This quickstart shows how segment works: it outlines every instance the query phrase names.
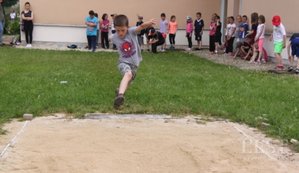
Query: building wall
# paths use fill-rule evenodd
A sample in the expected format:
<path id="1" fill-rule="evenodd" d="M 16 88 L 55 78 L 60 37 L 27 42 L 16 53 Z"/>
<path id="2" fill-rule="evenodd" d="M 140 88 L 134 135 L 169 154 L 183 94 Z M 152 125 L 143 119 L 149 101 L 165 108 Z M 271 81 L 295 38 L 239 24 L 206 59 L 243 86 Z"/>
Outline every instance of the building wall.
<path id="1" fill-rule="evenodd" d="M 103 13 L 113 14 L 111 13 L 125 14 L 129 17 L 131 25 L 135 25 L 137 19 L 137 15 L 142 15 L 147 20 L 154 18 L 159 19 L 161 12 L 166 12 L 168 19 L 172 14 L 176 15 L 179 24 L 179 28 L 183 29 L 185 26 L 186 16 L 190 15 L 194 18 L 197 11 L 201 11 L 206 21 L 210 21 L 211 14 L 215 12 L 219 13 L 220 9 L 220 0 L 181 0 L 115 0 L 111 1 L 101 0 L 84 0 L 86 1 L 78 0 L 20 0 L 21 4 L 21 9 L 26 1 L 30 2 L 35 15 L 35 23 L 42 24 L 78 25 L 84 25 L 84 19 L 88 14 L 88 10 L 93 10 L 98 13 L 101 17 Z"/>
<path id="2" fill-rule="evenodd" d="M 275 15 L 279 15 L 282 17 L 282 21 L 285 26 L 288 33 L 299 32 L 299 26 L 297 21 L 299 17 L 298 9 L 299 5 L 299 1 L 297 0 L 283 0 L 285 1 L 279 0 L 242 0 L 242 9 L 240 13 L 249 15 L 253 12 L 257 12 L 266 16 L 267 31 L 272 31 L 272 17 Z"/>

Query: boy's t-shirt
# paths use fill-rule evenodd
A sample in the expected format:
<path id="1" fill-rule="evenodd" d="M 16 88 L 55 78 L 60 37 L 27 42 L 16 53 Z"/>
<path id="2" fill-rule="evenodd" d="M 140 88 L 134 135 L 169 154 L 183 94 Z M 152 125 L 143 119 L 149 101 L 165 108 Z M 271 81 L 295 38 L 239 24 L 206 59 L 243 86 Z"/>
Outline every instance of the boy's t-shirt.
<path id="1" fill-rule="evenodd" d="M 146 32 L 145 29 L 141 31 L 138 35 L 139 36 L 143 36 L 145 33 Z M 137 27 L 142 25 L 144 22 L 142 21 L 138 21 L 136 24 Z"/>
<path id="2" fill-rule="evenodd" d="M 116 46 L 118 50 L 119 56 L 119 62 L 121 63 L 125 63 L 137 66 L 137 68 L 142 60 L 141 50 L 140 46 L 138 42 L 136 30 L 137 28 L 136 26 L 128 29 L 128 31 L 126 35 L 123 39 L 121 38 L 119 38 L 118 34 L 113 35 L 112 40 L 113 42 Z"/>
<path id="3" fill-rule="evenodd" d="M 194 24 L 195 32 L 198 33 L 202 32 L 204 25 L 204 21 L 201 19 L 197 20 L 199 19 L 195 20 Z"/>
<path id="4" fill-rule="evenodd" d="M 290 41 L 297 39 L 299 39 L 299 33 L 295 33 L 291 36 Z"/>
<path id="5" fill-rule="evenodd" d="M 278 25 L 280 26 L 273 26 L 273 38 L 274 42 L 282 42 L 284 37 L 285 35 L 286 37 L 286 32 L 285 28 L 283 24 Z"/>
<path id="6" fill-rule="evenodd" d="M 96 24 L 97 25 L 93 27 L 87 26 L 86 34 L 89 36 L 95 36 L 97 35 L 97 31 L 98 19 L 96 17 L 90 18 L 92 17 L 88 16 L 85 21 L 87 22 Z"/>
<path id="7" fill-rule="evenodd" d="M 236 24 L 235 23 L 231 24 L 229 24 L 231 23 L 227 24 L 226 34 L 224 35 L 229 36 L 235 37 L 234 32 L 234 31 L 236 28 Z"/>

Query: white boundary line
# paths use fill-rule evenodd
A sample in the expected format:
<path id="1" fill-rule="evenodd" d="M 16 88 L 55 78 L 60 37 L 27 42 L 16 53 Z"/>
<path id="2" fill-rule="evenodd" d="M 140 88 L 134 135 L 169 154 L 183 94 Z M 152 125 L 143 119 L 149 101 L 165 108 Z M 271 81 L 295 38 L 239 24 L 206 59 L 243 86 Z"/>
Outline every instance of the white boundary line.
<path id="1" fill-rule="evenodd" d="M 256 147 L 264 154 L 269 158 L 276 161 L 278 160 L 272 156 L 261 147 L 257 144 L 256 143 Z M 234 124 L 233 126 L 234 128 L 244 136 L 247 138 L 252 140 L 253 138 L 255 141 L 255 138 L 247 134 L 242 130 L 236 126 Z"/>
<path id="2" fill-rule="evenodd" d="M 27 126 L 29 122 L 30 121 L 26 121 L 20 130 L 16 135 L 17 136 L 13 136 L 15 137 L 10 140 L 10 141 L 1 152 L 0 157 L 0 159 L 3 158 L 3 157 L 9 148 L 10 147 L 16 144 L 16 143 L 18 136 L 20 136 L 23 132 L 24 130 Z"/>

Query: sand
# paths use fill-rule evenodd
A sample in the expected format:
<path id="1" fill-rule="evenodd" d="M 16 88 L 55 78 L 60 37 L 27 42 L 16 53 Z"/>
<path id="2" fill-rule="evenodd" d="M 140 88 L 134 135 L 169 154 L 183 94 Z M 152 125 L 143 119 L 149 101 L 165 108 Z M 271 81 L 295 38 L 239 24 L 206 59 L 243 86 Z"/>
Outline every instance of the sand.
<path id="1" fill-rule="evenodd" d="M 84 119 L 73 119 L 56 116 L 37 118 L 29 122 L 17 139 L 14 145 L 10 147 L 0 161 L 0 173 L 7 173 L 132 173 L 138 172 L 147 173 L 230 173 L 292 173 L 298 172 L 299 166 L 298 154 L 293 153 L 278 141 L 267 138 L 259 132 L 246 126 L 224 121 L 217 121 L 211 122 L 191 117 L 176 119 L 165 116 L 126 115 L 116 116 L 111 115 L 99 116 L 95 115 Z M 18 122 L 14 121 L 6 125 L 9 134 L 0 137 L 0 152 L 12 137 L 16 135 L 26 122 Z"/>

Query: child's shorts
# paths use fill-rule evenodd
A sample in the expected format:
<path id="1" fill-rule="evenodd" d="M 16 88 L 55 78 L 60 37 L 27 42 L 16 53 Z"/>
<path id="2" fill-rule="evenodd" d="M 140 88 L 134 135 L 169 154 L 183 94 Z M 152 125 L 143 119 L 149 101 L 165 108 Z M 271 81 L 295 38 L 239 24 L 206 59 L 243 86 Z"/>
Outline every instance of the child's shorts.
<path id="1" fill-rule="evenodd" d="M 124 63 L 125 62 L 121 62 L 118 64 L 118 68 L 122 76 L 124 76 L 127 72 L 131 71 L 131 72 L 133 76 L 132 80 L 133 79 L 134 80 L 136 78 L 137 72 L 138 67 L 132 64 Z"/>
<path id="2" fill-rule="evenodd" d="M 263 51 L 264 41 L 264 39 L 259 39 L 258 42 L 258 51 L 261 52 Z"/>
<path id="3" fill-rule="evenodd" d="M 283 49 L 283 42 L 275 42 L 274 45 L 274 53 L 281 54 Z"/>
<path id="4" fill-rule="evenodd" d="M 201 32 L 195 32 L 195 40 L 198 41 L 202 41 L 202 37 Z"/>
<path id="5" fill-rule="evenodd" d="M 297 40 L 293 40 L 291 43 L 292 52 L 292 56 L 297 56 L 295 57 L 299 58 L 299 39 Z"/>

